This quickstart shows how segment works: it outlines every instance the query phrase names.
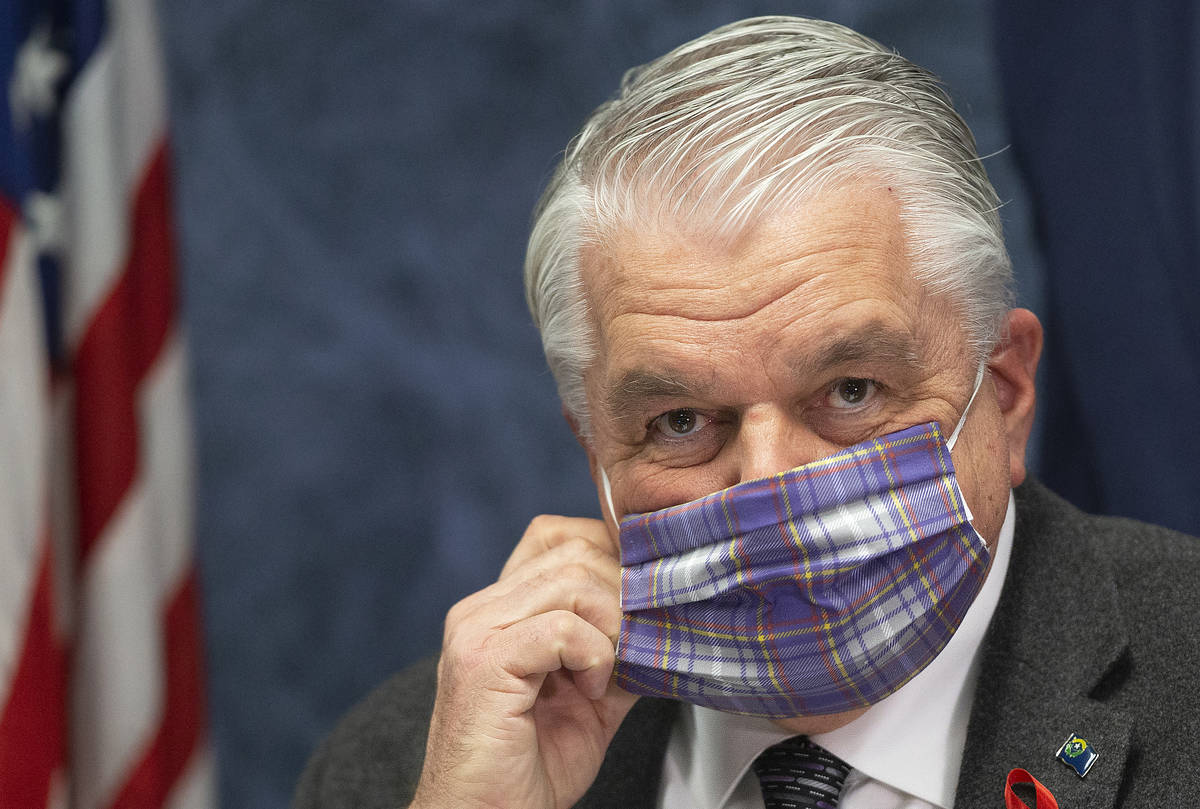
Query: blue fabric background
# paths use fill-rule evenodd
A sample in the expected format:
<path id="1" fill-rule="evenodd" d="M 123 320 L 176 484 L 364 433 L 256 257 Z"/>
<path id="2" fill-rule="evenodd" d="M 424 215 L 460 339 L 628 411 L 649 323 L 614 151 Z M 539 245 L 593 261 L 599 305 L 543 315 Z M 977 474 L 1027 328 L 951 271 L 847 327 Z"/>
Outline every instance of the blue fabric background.
<path id="1" fill-rule="evenodd" d="M 1046 276 L 1047 349 L 1041 390 L 1046 451 L 1042 471 L 1045 482 L 1087 510 L 1130 516 L 1200 535 L 1200 433 L 1190 425 L 1200 401 L 1200 107 L 1200 5 L 1190 0 L 1162 0 L 1141 4 L 1102 0 L 1088 4 L 1086 13 L 1029 0 L 1003 0 L 996 5 L 996 48 L 1012 129 L 1014 149 L 1036 200 L 1037 228 L 1050 268 Z"/>
<path id="2" fill-rule="evenodd" d="M 306 757 L 343 711 L 389 673 L 438 647 L 443 613 L 455 600 L 489 583 L 530 518 L 540 512 L 599 515 L 584 459 L 563 421 L 521 293 L 520 270 L 530 211 L 558 153 L 589 111 L 613 92 L 623 70 L 726 21 L 780 11 L 825 17 L 855 26 L 942 74 L 987 154 L 1008 144 L 990 44 L 990 9 L 986 3 L 893 1 L 796 3 L 623 1 L 443 3 L 417 0 L 319 2 L 166 0 L 161 9 L 169 62 L 177 200 L 192 360 L 200 471 L 198 545 L 203 577 L 213 722 L 225 807 L 284 807 Z M 1023 303 L 1042 311 L 1042 287 L 1027 206 L 1008 151 L 988 160 L 1002 197 Z"/>

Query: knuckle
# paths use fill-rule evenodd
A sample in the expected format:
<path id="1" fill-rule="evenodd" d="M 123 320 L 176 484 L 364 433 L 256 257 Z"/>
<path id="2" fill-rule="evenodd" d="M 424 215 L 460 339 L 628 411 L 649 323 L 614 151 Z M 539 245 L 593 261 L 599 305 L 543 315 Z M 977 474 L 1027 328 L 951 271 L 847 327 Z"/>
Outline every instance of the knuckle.
<path id="1" fill-rule="evenodd" d="M 525 536 L 540 536 L 553 537 L 561 530 L 563 518 L 557 515 L 541 514 L 534 517 L 530 522 L 525 532 Z"/>
<path id="2" fill-rule="evenodd" d="M 576 534 L 566 538 L 562 544 L 565 550 L 572 554 L 586 558 L 593 558 L 599 554 L 599 548 L 592 542 L 580 535 Z"/>
<path id="3" fill-rule="evenodd" d="M 607 575 L 618 569 L 620 565 L 618 558 L 604 548 L 582 537 L 576 537 L 571 540 L 571 548 L 570 557 L 587 566 L 594 579 L 599 572 Z"/>
<path id="4" fill-rule="evenodd" d="M 463 598 L 452 605 L 447 612 L 445 620 L 445 632 L 447 633 L 469 623 L 472 616 L 481 604 L 480 594 L 476 593 Z"/>
<path id="5" fill-rule="evenodd" d="M 550 615 L 548 623 L 548 628 L 554 639 L 560 640 L 566 637 L 572 633 L 577 619 L 574 614 L 566 611 L 556 611 Z"/>
<path id="6" fill-rule="evenodd" d="M 468 642 L 469 638 L 477 636 L 482 613 L 481 608 L 485 607 L 487 602 L 483 600 L 480 593 L 475 593 L 462 599 L 451 606 L 447 612 L 443 627 L 443 649 L 448 651 Z"/>
<path id="7" fill-rule="evenodd" d="M 448 634 L 452 627 L 457 626 L 462 620 L 467 609 L 465 605 L 465 600 L 460 600 L 451 606 L 447 612 L 445 620 L 446 631 Z"/>
<path id="8" fill-rule="evenodd" d="M 566 563 L 556 571 L 555 577 L 565 579 L 576 585 L 588 584 L 596 580 L 595 574 L 589 566 L 581 562 L 576 561 Z"/>

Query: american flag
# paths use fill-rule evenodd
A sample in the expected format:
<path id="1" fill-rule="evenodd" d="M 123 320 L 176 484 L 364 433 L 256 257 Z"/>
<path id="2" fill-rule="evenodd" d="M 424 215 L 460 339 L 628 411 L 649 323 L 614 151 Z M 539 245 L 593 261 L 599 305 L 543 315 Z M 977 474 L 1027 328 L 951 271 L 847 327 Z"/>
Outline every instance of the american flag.
<path id="1" fill-rule="evenodd" d="M 163 75 L 153 0 L 0 0 L 0 318 L 0 809 L 147 809 L 215 806 L 213 764 L 207 741 L 195 570 L 192 557 L 192 476 L 184 349 L 176 300 L 177 282 L 169 201 Z"/>

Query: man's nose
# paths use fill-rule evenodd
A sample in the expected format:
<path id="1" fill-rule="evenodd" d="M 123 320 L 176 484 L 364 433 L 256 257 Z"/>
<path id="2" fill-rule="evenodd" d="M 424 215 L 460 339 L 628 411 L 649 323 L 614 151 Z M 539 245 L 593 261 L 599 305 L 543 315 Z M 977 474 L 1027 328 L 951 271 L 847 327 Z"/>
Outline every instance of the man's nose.
<path id="1" fill-rule="evenodd" d="M 817 435 L 794 414 L 783 408 L 773 405 L 755 405 L 745 410 L 739 425 L 738 442 L 739 478 L 741 482 L 774 475 L 829 455 L 841 448 Z"/>

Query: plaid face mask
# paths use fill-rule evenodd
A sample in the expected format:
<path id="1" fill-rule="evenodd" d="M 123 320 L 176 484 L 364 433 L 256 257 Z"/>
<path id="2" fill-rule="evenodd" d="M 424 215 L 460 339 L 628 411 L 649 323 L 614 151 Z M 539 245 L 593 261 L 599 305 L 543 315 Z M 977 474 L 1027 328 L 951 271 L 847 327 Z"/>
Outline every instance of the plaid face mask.
<path id="1" fill-rule="evenodd" d="M 868 706 L 896 691 L 934 659 L 954 633 L 985 580 L 990 554 L 974 527 L 956 479 L 950 452 L 966 412 L 948 442 L 936 423 L 923 424 L 865 442 L 772 477 L 746 482 L 689 503 L 620 520 L 622 623 L 617 647 L 616 682 L 630 692 L 680 700 L 730 712 L 775 718 L 835 713 Z"/>

